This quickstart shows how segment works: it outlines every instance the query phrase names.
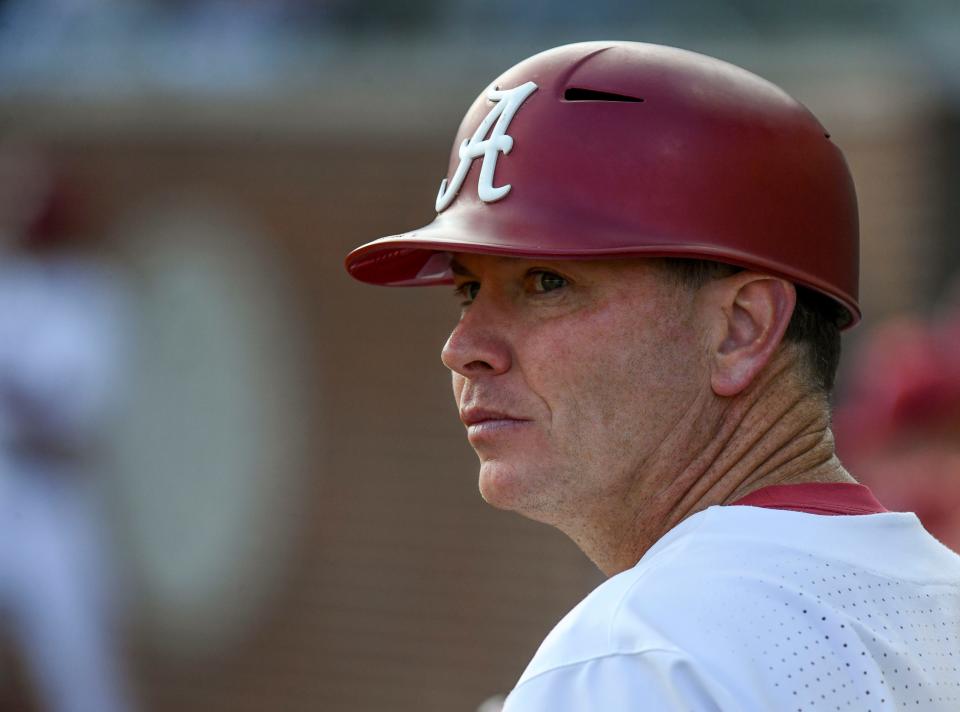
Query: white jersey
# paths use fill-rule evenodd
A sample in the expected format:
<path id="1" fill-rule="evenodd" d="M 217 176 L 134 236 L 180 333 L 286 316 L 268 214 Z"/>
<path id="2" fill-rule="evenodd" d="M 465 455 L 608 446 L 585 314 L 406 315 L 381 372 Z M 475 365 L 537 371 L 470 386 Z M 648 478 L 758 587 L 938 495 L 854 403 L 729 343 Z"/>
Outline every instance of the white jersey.
<path id="1" fill-rule="evenodd" d="M 909 709 L 930 712 L 960 711 L 960 558 L 927 533 L 913 513 L 884 513 L 854 516 L 828 516 L 747 506 L 715 506 L 691 516 L 658 541 L 635 567 L 604 582 L 565 617 L 547 637 L 505 703 L 504 712 L 769 711 L 849 710 L 876 712 Z"/>

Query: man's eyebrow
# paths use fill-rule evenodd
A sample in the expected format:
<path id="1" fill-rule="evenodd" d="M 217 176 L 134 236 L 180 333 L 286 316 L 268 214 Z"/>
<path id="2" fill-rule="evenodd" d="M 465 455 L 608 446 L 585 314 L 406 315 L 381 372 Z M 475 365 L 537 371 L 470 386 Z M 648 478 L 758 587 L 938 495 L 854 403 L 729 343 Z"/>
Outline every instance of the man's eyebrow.
<path id="1" fill-rule="evenodd" d="M 452 258 L 449 264 L 451 271 L 455 274 L 461 276 L 466 276 L 470 277 L 475 276 L 470 270 L 461 263 L 454 258 Z"/>

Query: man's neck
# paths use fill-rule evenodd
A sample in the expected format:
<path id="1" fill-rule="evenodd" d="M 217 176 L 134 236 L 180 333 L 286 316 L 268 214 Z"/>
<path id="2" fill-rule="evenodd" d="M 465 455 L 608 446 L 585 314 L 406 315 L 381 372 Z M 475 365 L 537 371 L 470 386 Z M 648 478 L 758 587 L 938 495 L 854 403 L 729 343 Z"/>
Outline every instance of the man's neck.
<path id="1" fill-rule="evenodd" d="M 608 512 L 594 520 L 595 524 L 572 537 L 605 574 L 611 575 L 632 567 L 661 536 L 688 517 L 711 506 L 730 503 L 754 491 L 772 485 L 818 482 L 855 482 L 836 458 L 826 398 L 785 380 L 791 378 L 787 369 L 769 373 L 765 382 L 736 398 L 722 399 L 710 394 L 691 406 L 658 450 L 648 458 L 628 495 L 630 518 L 618 520 Z M 774 379 L 781 379 L 778 387 L 770 387 Z"/>

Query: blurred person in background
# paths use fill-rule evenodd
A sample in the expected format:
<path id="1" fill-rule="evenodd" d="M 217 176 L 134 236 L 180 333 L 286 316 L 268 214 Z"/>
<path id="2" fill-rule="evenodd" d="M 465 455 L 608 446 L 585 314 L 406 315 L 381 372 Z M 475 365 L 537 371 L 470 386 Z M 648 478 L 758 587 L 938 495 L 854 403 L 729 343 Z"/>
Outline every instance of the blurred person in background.
<path id="1" fill-rule="evenodd" d="M 837 407 L 834 421 L 839 453 L 844 462 L 892 508 L 916 512 L 928 530 L 953 550 L 960 551 L 960 299 L 938 318 L 928 321 L 916 316 L 903 316 L 887 322 L 875 331 L 859 352 L 852 369 L 852 386 Z"/>
<path id="2" fill-rule="evenodd" d="M 126 338 L 125 295 L 115 274 L 92 259 L 63 246 L 64 228 L 60 223 L 63 196 L 42 157 L 32 147 L 0 143 L 0 456 L 0 631 L 19 651 L 43 709 L 58 712 L 122 712 L 133 709 L 117 653 L 113 625 L 118 610 L 114 574 L 109 565 L 96 479 L 98 449 L 110 414 L 116 404 Z"/>

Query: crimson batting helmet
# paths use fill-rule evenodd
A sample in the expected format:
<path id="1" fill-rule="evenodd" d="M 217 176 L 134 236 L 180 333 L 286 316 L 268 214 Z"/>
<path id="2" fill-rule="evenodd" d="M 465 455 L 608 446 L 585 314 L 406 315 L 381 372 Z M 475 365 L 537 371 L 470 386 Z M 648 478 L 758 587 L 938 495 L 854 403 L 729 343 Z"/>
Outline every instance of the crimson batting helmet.
<path id="1" fill-rule="evenodd" d="M 455 252 L 556 259 L 650 256 L 707 259 L 774 274 L 827 295 L 844 307 L 847 328 L 858 322 L 858 217 L 854 186 L 842 153 L 813 114 L 774 84 L 729 63 L 681 49 L 634 42 L 586 42 L 555 48 L 526 59 L 501 75 L 470 107 L 458 131 L 447 174 L 436 198 L 437 219 L 421 229 L 373 241 L 350 252 L 345 263 L 351 275 L 364 282 L 397 286 L 450 283 L 449 254 Z"/>

